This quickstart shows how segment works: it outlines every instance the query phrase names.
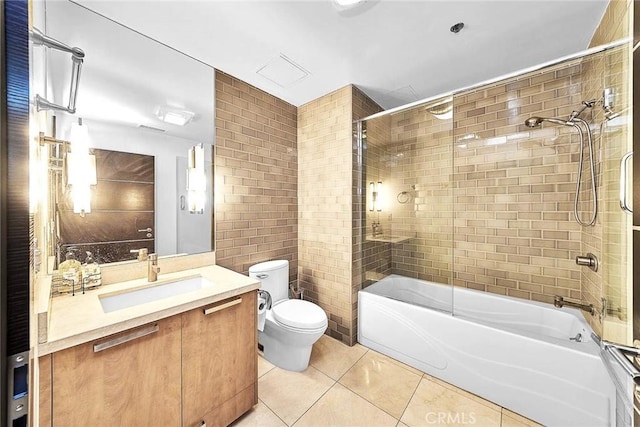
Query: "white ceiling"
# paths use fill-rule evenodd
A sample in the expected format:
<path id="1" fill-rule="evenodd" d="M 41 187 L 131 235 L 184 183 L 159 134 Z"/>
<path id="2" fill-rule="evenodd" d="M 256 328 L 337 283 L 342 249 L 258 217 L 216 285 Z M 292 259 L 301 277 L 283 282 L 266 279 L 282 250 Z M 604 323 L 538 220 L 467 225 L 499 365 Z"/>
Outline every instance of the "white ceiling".
<path id="1" fill-rule="evenodd" d="M 83 49 L 85 56 L 80 77 L 75 117 L 79 117 L 136 128 L 141 125 L 164 130 L 164 134 L 197 142 L 214 143 L 214 72 L 211 67 L 155 42 L 73 3 L 66 1 L 48 1 L 46 6 L 46 34 L 68 45 Z M 47 49 L 48 100 L 64 106 L 68 104 L 71 73 L 71 55 L 52 49 Z M 167 106 L 196 113 L 194 119 L 184 127 L 162 122 L 155 114 L 160 106 Z M 148 129 L 141 129 L 145 132 L 156 132 Z"/>
<path id="2" fill-rule="evenodd" d="M 499 1 L 415 1 L 369 0 L 360 9 L 339 12 L 329 0 L 299 1 L 222 1 L 210 0 L 190 1 L 144 0 L 110 1 L 76 0 L 82 5 L 207 64 L 241 79 L 297 106 L 351 83 L 356 85 L 386 109 L 459 88 L 586 49 L 607 5 L 607 0 Z M 282 87 L 258 71 L 282 55 L 299 66 L 308 76 Z M 462 20 L 465 28 L 458 34 L 451 33 L 448 28 Z M 295 80 L 296 72 L 283 78 Z"/>

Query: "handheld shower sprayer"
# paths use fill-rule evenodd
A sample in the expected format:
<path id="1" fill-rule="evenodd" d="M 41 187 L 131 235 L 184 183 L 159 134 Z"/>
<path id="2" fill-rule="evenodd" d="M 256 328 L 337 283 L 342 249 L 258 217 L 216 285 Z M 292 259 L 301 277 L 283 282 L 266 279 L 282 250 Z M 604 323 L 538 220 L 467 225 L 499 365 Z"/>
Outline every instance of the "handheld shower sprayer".
<path id="1" fill-rule="evenodd" d="M 574 124 L 570 122 L 555 118 L 549 118 L 537 117 L 535 116 L 525 120 L 524 124 L 528 127 L 532 128 L 540 126 L 544 122 L 548 122 L 560 125 L 573 126 Z"/>
<path id="2" fill-rule="evenodd" d="M 595 104 L 596 100 L 591 100 L 583 102 L 584 107 L 579 111 L 573 111 L 567 121 L 556 118 L 532 117 L 525 120 L 524 124 L 528 127 L 533 128 L 540 126 L 544 122 L 548 122 L 561 125 L 574 127 L 578 133 L 580 138 L 580 155 L 574 202 L 574 216 L 577 222 L 581 225 L 595 225 L 597 213 L 597 200 L 595 174 L 595 158 L 593 150 L 593 140 L 589 124 L 584 120 L 577 117 L 587 108 L 591 108 Z M 584 153 L 584 132 L 580 124 L 584 125 L 586 131 L 589 150 L 589 160 L 591 176 L 592 211 L 590 221 L 583 221 L 578 212 L 579 196 L 581 187 Z"/>

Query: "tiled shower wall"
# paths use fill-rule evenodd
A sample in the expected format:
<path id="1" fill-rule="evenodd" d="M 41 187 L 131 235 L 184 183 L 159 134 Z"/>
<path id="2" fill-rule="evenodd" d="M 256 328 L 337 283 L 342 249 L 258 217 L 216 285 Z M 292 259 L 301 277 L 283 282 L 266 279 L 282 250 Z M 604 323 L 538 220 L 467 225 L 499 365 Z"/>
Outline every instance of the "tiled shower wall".
<path id="1" fill-rule="evenodd" d="M 461 286 L 538 301 L 553 302 L 554 294 L 580 300 L 580 270 L 574 261 L 580 250 L 580 228 L 572 216 L 578 157 L 579 139 L 572 127 L 545 124 L 540 128 L 528 128 L 522 123 L 531 116 L 552 117 L 566 117 L 581 104 L 581 65 L 578 61 L 516 78 L 456 96 L 454 100 L 454 222 L 454 283 Z"/>
<path id="2" fill-rule="evenodd" d="M 496 84 L 456 96 L 454 100 L 454 121 L 437 119 L 424 106 L 391 116 L 391 138 L 383 156 L 386 160 L 385 166 L 390 172 L 387 199 L 391 221 L 391 234 L 410 237 L 406 242 L 392 245 L 392 272 L 407 276 L 552 303 L 554 294 L 580 299 L 580 273 L 573 260 L 580 250 L 580 229 L 571 216 L 578 146 L 569 128 L 546 125 L 542 128 L 530 129 L 523 125 L 524 120 L 533 115 L 552 117 L 567 116 L 580 101 L 580 64 L 569 64 Z M 367 138 L 373 138 L 369 122 Z"/>
<path id="3" fill-rule="evenodd" d="M 451 148 L 452 132 L 452 119 L 437 119 L 424 107 L 399 113 L 391 117 L 391 145 L 387 152 L 387 164 L 393 170 L 386 201 L 394 207 L 389 210 L 388 218 L 392 224 L 391 235 L 412 237 L 405 243 L 392 246 L 392 269 L 394 273 L 441 283 L 452 283 L 453 213 L 453 195 L 451 182 L 452 152 Z M 444 104 L 451 105 L 450 99 Z"/>
<path id="4" fill-rule="evenodd" d="M 352 132 L 351 115 L 352 91 L 351 86 L 346 86 L 298 108 L 298 168 L 299 234 L 298 245 L 300 286 L 305 289 L 305 297 L 325 310 L 329 318 L 329 335 L 350 345 L 352 322 L 351 282 L 352 278 L 352 200 L 351 196 L 352 178 Z"/>
<path id="5" fill-rule="evenodd" d="M 353 134 L 353 120 L 380 111 L 379 107 L 356 88 L 350 85 L 326 95 L 298 108 L 299 190 L 299 276 L 300 286 L 305 289 L 306 298 L 319 305 L 327 312 L 329 319 L 328 334 L 352 346 L 356 342 L 357 330 L 357 294 L 362 280 L 360 231 L 363 225 L 361 198 L 357 191 L 360 174 L 357 144 Z"/>
<path id="6" fill-rule="evenodd" d="M 297 108 L 283 101 L 223 72 L 216 71 L 215 81 L 216 125 L 215 170 L 216 223 L 215 240 L 217 264 L 245 274 L 252 264 L 275 259 L 286 259 L 290 261 L 290 283 L 297 280 L 298 247 L 297 178 L 298 169 L 297 152 Z"/>

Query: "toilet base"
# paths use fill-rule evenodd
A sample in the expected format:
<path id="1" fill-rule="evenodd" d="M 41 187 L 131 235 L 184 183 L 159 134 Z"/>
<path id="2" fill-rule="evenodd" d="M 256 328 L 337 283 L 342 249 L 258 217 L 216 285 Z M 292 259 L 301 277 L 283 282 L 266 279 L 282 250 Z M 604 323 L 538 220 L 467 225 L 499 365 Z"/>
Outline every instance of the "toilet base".
<path id="1" fill-rule="evenodd" d="M 311 353 L 313 342 L 317 341 L 317 338 L 312 342 L 305 345 L 297 345 L 285 344 L 278 340 L 268 335 L 263 332 L 259 332 L 259 342 L 263 347 L 264 358 L 269 362 L 282 369 L 299 372 L 304 371 L 308 367 Z M 319 333 L 318 338 L 323 334 Z"/>

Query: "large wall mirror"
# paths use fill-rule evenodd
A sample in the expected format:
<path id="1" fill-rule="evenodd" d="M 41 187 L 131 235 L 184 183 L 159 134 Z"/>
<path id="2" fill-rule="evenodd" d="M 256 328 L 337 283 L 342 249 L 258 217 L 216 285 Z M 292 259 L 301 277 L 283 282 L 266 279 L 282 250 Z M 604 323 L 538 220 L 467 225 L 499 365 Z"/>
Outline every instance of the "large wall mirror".
<path id="1" fill-rule="evenodd" d="M 58 262 L 71 250 L 81 261 L 87 251 L 93 252 L 101 264 L 135 259 L 139 248 L 162 256 L 213 251 L 213 178 L 214 110 L 214 70 L 210 67 L 76 4 L 65 1 L 48 1 L 46 5 L 46 27 L 40 31 L 66 45 L 81 48 L 85 54 L 79 80 L 75 114 L 54 110 L 56 139 L 69 141 L 72 153 L 74 144 L 71 130 L 81 118 L 95 164 L 95 183 L 91 187 L 90 212 L 75 212 L 69 195 L 68 163 L 52 171 L 49 164 L 50 185 L 48 209 L 41 214 L 48 215 L 48 249 Z M 45 93 L 38 93 L 51 102 L 66 106 L 72 79 L 70 54 L 38 45 L 33 49 L 45 49 Z M 196 156 L 202 159 L 204 181 L 200 187 L 205 196 L 197 210 L 190 203 L 188 191 L 188 170 Z"/>

